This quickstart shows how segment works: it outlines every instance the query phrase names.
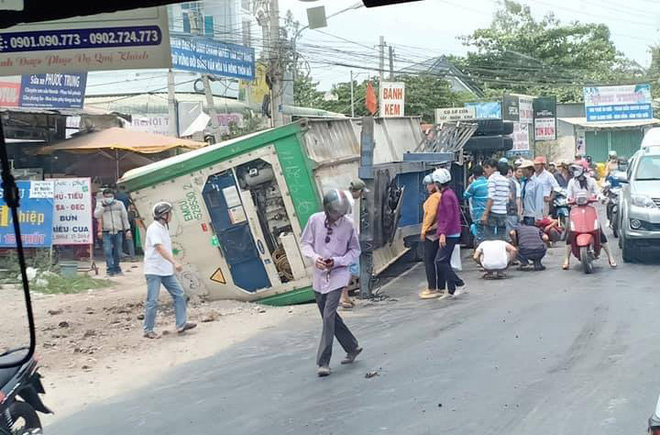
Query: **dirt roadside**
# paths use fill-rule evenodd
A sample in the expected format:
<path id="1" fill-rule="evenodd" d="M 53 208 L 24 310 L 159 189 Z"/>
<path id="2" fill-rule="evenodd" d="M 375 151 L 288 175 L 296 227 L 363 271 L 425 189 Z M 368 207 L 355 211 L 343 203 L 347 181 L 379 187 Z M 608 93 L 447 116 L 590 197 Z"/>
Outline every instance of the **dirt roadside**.
<path id="1" fill-rule="evenodd" d="M 189 319 L 199 323 L 198 328 L 180 336 L 176 334 L 171 300 L 165 289 L 161 291 L 156 330 L 164 334 L 160 340 L 147 340 L 142 337 L 143 304 L 146 288 L 140 264 L 136 263 L 134 268 L 126 267 L 126 276 L 113 278 L 113 287 L 79 294 L 65 295 L 52 295 L 34 294 L 33 304 L 37 326 L 37 348 L 46 390 L 45 402 L 57 413 L 42 420 L 47 424 L 81 410 L 94 403 L 145 385 L 162 375 L 167 370 L 184 363 L 213 355 L 234 344 L 246 340 L 263 330 L 275 327 L 293 316 L 315 315 L 316 306 L 272 307 L 232 301 L 203 302 L 191 301 L 188 308 Z M 15 288 L 5 286 L 0 291 L 3 302 L 1 311 L 6 320 L 0 330 L 0 348 L 11 347 L 24 343 L 26 335 L 22 294 Z"/>

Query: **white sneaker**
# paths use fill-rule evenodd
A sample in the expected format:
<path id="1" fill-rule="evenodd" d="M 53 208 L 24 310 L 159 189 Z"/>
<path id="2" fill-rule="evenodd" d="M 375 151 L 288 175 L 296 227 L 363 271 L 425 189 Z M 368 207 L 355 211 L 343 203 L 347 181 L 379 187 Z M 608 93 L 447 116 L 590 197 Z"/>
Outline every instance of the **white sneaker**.
<path id="1" fill-rule="evenodd" d="M 461 295 L 465 294 L 468 292 L 466 284 L 461 287 L 456 287 L 453 297 L 457 297 Z"/>

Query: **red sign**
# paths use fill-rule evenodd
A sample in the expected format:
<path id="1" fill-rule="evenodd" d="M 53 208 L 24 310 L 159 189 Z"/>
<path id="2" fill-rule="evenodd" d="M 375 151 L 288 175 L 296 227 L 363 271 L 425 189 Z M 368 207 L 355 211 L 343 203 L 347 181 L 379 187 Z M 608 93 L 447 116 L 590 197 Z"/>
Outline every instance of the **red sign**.
<path id="1" fill-rule="evenodd" d="M 21 83 L 19 82 L 0 81 L 0 107 L 19 107 Z"/>

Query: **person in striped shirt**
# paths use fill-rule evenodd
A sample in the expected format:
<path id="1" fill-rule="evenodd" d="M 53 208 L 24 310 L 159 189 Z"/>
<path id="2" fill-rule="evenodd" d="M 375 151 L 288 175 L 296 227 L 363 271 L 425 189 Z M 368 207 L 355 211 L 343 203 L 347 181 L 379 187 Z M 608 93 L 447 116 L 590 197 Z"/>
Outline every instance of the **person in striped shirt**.
<path id="1" fill-rule="evenodd" d="M 492 240 L 496 239 L 503 240 L 507 240 L 506 229 L 507 208 L 510 192 L 510 183 L 507 177 L 509 167 L 507 163 L 491 160 L 486 164 L 491 168 L 497 168 L 488 179 L 488 199 L 486 209 L 481 221 L 485 224 L 485 236 L 486 240 Z"/>
<path id="2" fill-rule="evenodd" d="M 464 193 L 464 199 L 470 201 L 471 207 L 470 206 L 472 221 L 476 227 L 475 246 L 478 246 L 484 239 L 484 226 L 482 222 L 482 216 L 485 211 L 488 199 L 488 180 L 484 175 L 484 168 L 480 165 L 475 165 L 473 169 L 473 174 L 474 180 L 469 186 Z"/>

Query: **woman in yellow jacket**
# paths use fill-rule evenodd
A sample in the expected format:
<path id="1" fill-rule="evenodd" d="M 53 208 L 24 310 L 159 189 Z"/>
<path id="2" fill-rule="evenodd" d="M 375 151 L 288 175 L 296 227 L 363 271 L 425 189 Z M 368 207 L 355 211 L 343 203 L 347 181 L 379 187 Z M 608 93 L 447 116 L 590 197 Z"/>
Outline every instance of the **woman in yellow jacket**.
<path id="1" fill-rule="evenodd" d="M 436 233 L 437 220 L 436 219 L 436 214 L 441 198 L 441 194 L 430 173 L 424 178 L 423 182 L 429 194 L 428 198 L 423 205 L 424 216 L 420 238 L 423 243 L 424 255 L 424 263 L 426 271 L 427 283 L 427 288 L 420 293 L 420 298 L 425 299 L 431 299 L 439 297 L 441 294 L 437 289 L 437 276 L 435 259 L 439 246 L 438 237 Z"/>

